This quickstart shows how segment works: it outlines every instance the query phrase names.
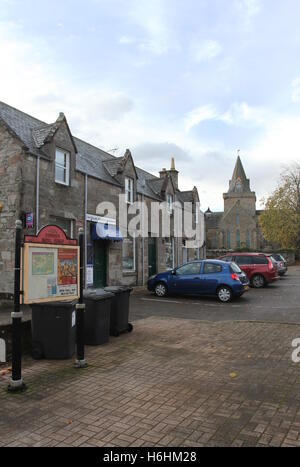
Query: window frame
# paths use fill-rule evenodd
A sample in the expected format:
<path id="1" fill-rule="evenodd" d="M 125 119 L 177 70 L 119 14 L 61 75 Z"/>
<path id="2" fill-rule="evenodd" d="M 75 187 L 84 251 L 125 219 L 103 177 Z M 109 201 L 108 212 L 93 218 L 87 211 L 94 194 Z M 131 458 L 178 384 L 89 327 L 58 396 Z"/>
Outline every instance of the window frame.
<path id="1" fill-rule="evenodd" d="M 63 148 L 56 147 L 55 152 L 55 183 L 66 186 L 70 186 L 70 152 L 66 150 L 61 149 Z M 67 181 L 62 181 L 58 179 L 57 180 L 57 175 L 56 170 L 57 166 L 61 169 L 63 169 L 65 174 L 65 180 Z M 63 164 L 57 162 L 57 155 L 58 153 L 63 154 L 65 159 L 65 165 L 61 165 Z"/>
<path id="2" fill-rule="evenodd" d="M 219 274 L 223 272 L 223 266 L 218 264 L 212 263 L 204 263 L 203 268 L 203 273 L 201 274 Z M 220 271 L 208 272 L 205 270 L 207 266 L 209 266 L 210 265 L 217 267 L 222 269 L 218 270 Z"/>
<path id="3" fill-rule="evenodd" d="M 127 204 L 132 205 L 134 201 L 134 179 L 130 177 L 125 177 L 125 199 Z"/>
<path id="4" fill-rule="evenodd" d="M 135 237 L 127 237 L 123 239 L 122 248 L 122 269 L 123 273 L 135 273 L 136 271 L 136 246 Z M 123 246 L 125 241 L 131 241 L 133 246 L 133 268 L 131 269 L 125 269 L 123 263 Z"/>
<path id="5" fill-rule="evenodd" d="M 184 265 L 176 269 L 176 275 L 180 276 L 181 277 L 193 275 L 200 275 L 201 273 L 201 262 L 195 261 L 196 262 L 191 262 Z M 199 266 L 198 267 L 198 272 L 189 273 L 181 274 L 177 272 L 180 271 L 182 269 L 194 266 L 195 265 Z"/>
<path id="6" fill-rule="evenodd" d="M 168 193 L 166 194 L 167 210 L 168 214 L 170 214 L 170 216 L 173 212 L 173 195 Z"/>

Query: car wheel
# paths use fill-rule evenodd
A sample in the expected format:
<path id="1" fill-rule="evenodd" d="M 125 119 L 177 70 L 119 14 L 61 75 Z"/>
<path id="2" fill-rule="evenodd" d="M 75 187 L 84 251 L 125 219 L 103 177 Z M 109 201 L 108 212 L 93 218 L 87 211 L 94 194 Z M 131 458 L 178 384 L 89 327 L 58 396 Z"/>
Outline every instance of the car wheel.
<path id="1" fill-rule="evenodd" d="M 217 292 L 217 296 L 220 302 L 221 301 L 223 303 L 227 303 L 231 301 L 233 296 L 232 292 L 230 288 L 226 286 L 221 286 L 218 290 Z"/>
<path id="2" fill-rule="evenodd" d="M 256 275 L 252 277 L 251 283 L 254 288 L 261 288 L 265 286 L 266 284 L 266 282 L 263 276 L 259 274 Z"/>
<path id="3" fill-rule="evenodd" d="M 155 292 L 156 296 L 161 297 L 161 298 L 166 296 L 167 294 L 167 289 L 166 285 L 162 283 L 158 283 L 155 287 Z"/>

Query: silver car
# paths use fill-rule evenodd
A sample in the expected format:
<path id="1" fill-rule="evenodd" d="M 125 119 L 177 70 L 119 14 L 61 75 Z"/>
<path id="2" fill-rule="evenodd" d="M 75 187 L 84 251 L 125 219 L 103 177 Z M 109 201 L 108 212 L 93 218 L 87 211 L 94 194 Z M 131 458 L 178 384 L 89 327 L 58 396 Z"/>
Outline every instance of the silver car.
<path id="1" fill-rule="evenodd" d="M 279 275 L 281 276 L 285 275 L 288 269 L 287 262 L 284 257 L 280 254 L 275 254 L 275 253 L 271 255 L 274 260 L 276 263 Z"/>

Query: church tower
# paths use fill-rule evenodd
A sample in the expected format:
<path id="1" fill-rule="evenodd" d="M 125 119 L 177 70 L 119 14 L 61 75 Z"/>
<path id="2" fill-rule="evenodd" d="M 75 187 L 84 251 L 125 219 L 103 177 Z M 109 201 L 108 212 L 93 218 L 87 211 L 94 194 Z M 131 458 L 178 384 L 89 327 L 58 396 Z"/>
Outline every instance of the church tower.
<path id="1" fill-rule="evenodd" d="M 251 191 L 250 182 L 245 173 L 240 156 L 238 155 L 232 178 L 229 183 L 229 191 L 223 195 L 224 201 L 224 214 L 221 222 L 222 234 L 222 245 L 228 249 L 237 249 L 241 248 L 252 249 L 256 249 L 258 241 L 257 229 L 256 206 L 256 196 L 255 192 Z"/>
<path id="2" fill-rule="evenodd" d="M 255 192 L 252 192 L 250 188 L 250 180 L 246 176 L 239 154 L 238 156 L 232 178 L 229 183 L 229 189 L 227 193 L 223 194 L 224 202 L 224 214 L 228 213 L 237 203 L 249 212 L 249 214 L 254 215 L 256 214 L 256 196 Z"/>

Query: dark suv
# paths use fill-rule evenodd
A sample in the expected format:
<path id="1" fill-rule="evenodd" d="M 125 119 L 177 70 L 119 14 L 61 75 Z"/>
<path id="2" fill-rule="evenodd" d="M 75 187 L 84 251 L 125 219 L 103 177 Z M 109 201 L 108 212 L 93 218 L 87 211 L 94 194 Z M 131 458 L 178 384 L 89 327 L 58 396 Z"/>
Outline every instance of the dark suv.
<path id="1" fill-rule="evenodd" d="M 239 266 L 241 270 L 245 272 L 249 279 L 252 287 L 257 288 L 265 287 L 270 283 L 275 281 L 279 279 L 278 271 L 276 263 L 272 257 L 268 255 L 261 253 L 234 253 L 225 255 L 219 259 L 229 262 L 235 262 Z"/>

